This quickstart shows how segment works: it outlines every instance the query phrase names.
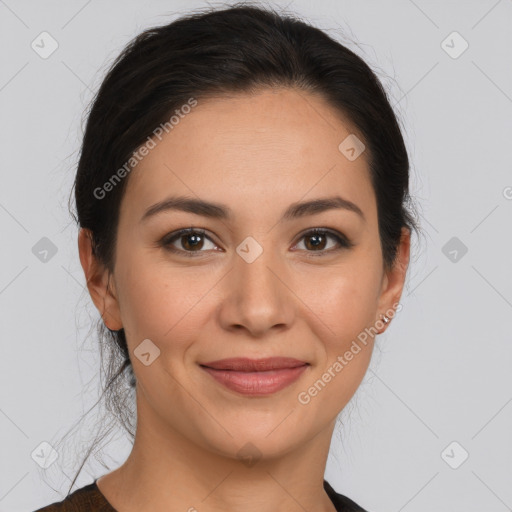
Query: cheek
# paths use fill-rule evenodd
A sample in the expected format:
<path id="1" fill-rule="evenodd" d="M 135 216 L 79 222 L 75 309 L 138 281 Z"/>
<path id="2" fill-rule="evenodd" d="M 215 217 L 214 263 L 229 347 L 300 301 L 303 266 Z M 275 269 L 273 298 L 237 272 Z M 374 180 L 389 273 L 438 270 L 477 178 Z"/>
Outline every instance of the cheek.
<path id="1" fill-rule="evenodd" d="M 323 321 L 328 328 L 329 335 L 325 345 L 339 348 L 350 339 L 357 336 L 360 332 L 373 323 L 378 302 L 378 295 L 381 276 L 378 271 L 378 264 L 361 258 L 355 258 L 345 265 L 338 266 L 328 273 L 323 271 L 316 274 L 316 279 L 302 286 L 302 291 L 305 302 Z"/>
<path id="2" fill-rule="evenodd" d="M 307 403 L 307 411 L 314 411 L 314 416 L 328 422 L 342 410 L 351 399 L 362 381 L 370 363 L 374 340 L 369 329 L 373 324 L 376 306 L 375 295 L 375 276 L 370 276 L 369 272 L 364 276 L 356 273 L 330 280 L 330 286 L 325 288 L 321 298 L 316 298 L 318 311 L 323 323 L 330 328 L 319 331 L 319 351 L 322 355 L 318 360 L 318 366 L 308 384 L 309 388 L 302 389 L 303 394 L 298 397 L 301 404 Z"/>
<path id="3" fill-rule="evenodd" d="M 323 340 L 326 354 L 324 369 L 342 377 L 337 377 L 338 382 L 345 381 L 342 387 L 349 392 L 352 385 L 347 383 L 358 382 L 366 370 L 370 359 L 373 346 L 373 339 L 368 330 L 372 324 L 375 313 L 371 285 L 365 288 L 363 282 L 358 281 L 356 286 L 352 286 L 347 283 L 342 283 L 337 294 L 327 298 L 326 303 L 328 307 L 326 319 L 329 323 L 331 332 L 328 338 Z M 343 366 L 342 370 L 339 365 Z"/>
<path id="4" fill-rule="evenodd" d="M 315 375 L 319 389 L 327 388 L 319 402 L 329 403 L 327 410 L 337 410 L 348 402 L 364 377 L 371 359 L 374 339 L 373 333 L 370 329 L 374 324 L 381 278 L 380 262 L 373 252 L 369 252 L 347 260 L 346 265 L 341 265 L 332 271 L 329 276 L 324 276 L 317 287 L 309 287 L 310 299 L 305 301 L 330 329 L 323 329 L 317 333 L 322 345 L 320 349 L 323 356 L 319 361 L 319 366 Z"/>
<path id="5" fill-rule="evenodd" d="M 180 339 L 180 335 L 190 322 L 190 318 L 194 317 L 195 308 L 207 291 L 209 287 L 207 282 L 199 277 L 193 268 L 173 268 L 169 265 L 165 265 L 159 258 L 139 257 L 135 255 L 118 267 L 119 292 L 122 321 L 127 335 L 134 343 L 146 338 L 152 339 L 158 345 L 166 344 L 166 340 L 172 339 L 176 340 Z"/>

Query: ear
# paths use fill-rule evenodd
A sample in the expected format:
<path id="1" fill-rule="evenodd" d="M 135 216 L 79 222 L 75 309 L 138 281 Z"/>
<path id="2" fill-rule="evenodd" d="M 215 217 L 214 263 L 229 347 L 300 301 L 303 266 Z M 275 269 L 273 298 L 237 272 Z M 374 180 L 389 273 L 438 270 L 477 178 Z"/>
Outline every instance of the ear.
<path id="1" fill-rule="evenodd" d="M 78 244 L 80 261 L 86 278 L 88 290 L 95 305 L 101 315 L 106 327 L 112 330 L 118 330 L 122 328 L 119 304 L 117 300 L 114 281 L 110 272 L 97 259 L 92 250 L 92 236 L 89 229 L 81 228 L 78 237 Z"/>
<path id="2" fill-rule="evenodd" d="M 404 227 L 402 230 L 400 244 L 398 248 L 396 258 L 392 269 L 385 272 L 378 304 L 378 316 L 375 321 L 380 320 L 382 323 L 382 315 L 386 315 L 390 318 L 389 311 L 396 311 L 399 301 L 401 297 L 405 281 L 406 273 L 409 264 L 410 252 L 410 242 L 411 234 L 409 229 Z M 389 321 L 384 328 L 378 333 L 380 334 L 384 332 L 389 325 Z"/>

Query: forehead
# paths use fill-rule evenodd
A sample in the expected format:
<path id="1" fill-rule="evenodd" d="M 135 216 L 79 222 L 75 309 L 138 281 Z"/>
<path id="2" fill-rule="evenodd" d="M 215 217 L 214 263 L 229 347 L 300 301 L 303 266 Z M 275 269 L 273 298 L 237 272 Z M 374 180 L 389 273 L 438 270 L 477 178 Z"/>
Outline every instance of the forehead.
<path id="1" fill-rule="evenodd" d="M 214 201 L 228 202 L 235 211 L 264 204 L 271 208 L 283 209 L 288 203 L 337 193 L 356 203 L 370 215 L 374 200 L 367 165 L 367 154 L 363 153 L 353 161 L 349 160 L 339 148 L 339 144 L 354 134 L 362 139 L 358 132 L 342 115 L 319 96 L 292 89 L 262 90 L 255 94 L 241 94 L 199 100 L 189 113 L 181 116 L 177 124 L 159 140 L 155 137 L 156 146 L 147 153 L 130 174 L 123 202 L 126 212 L 141 217 L 147 207 L 169 195 L 179 193 Z"/>

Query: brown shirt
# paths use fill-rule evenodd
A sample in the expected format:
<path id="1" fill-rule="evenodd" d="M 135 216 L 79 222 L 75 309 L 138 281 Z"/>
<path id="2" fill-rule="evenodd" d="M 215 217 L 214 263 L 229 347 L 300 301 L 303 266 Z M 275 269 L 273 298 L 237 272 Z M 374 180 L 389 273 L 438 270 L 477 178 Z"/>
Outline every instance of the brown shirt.
<path id="1" fill-rule="evenodd" d="M 53 503 L 34 512 L 88 512 L 92 511 L 103 512 L 117 512 L 109 503 L 96 485 L 97 478 L 93 483 L 76 490 L 68 496 L 62 501 Z M 337 512 L 367 512 L 353 501 L 335 491 L 325 479 L 324 481 L 324 488 L 336 508 Z"/>

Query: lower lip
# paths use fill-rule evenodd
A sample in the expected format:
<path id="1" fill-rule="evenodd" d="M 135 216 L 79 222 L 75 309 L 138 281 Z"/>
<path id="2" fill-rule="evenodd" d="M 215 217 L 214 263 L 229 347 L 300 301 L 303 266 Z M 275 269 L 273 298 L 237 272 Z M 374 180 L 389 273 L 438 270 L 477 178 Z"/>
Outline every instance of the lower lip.
<path id="1" fill-rule="evenodd" d="M 228 388 L 232 390 L 245 395 L 262 396 L 274 393 L 288 386 L 297 380 L 303 372 L 307 369 L 308 365 L 304 365 L 297 367 L 267 371 L 251 372 L 245 372 L 229 370 L 218 370 L 202 366 L 200 367 L 207 372 L 216 380 Z"/>

